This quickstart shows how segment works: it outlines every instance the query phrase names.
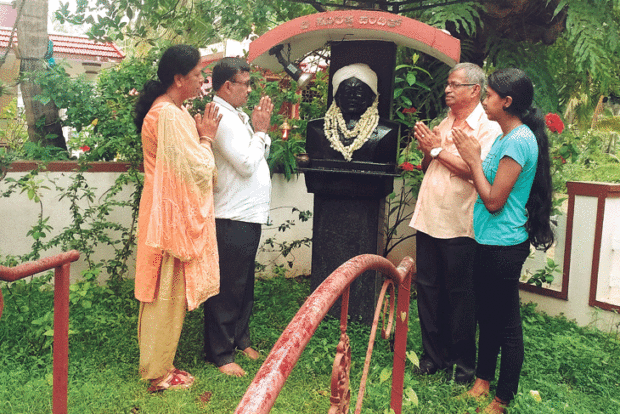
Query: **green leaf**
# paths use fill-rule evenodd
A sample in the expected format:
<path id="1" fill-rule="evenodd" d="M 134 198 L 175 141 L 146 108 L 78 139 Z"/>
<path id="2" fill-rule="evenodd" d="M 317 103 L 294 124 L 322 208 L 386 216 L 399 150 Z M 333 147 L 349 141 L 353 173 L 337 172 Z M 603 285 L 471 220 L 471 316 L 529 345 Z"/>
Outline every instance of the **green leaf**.
<path id="1" fill-rule="evenodd" d="M 417 355 L 414 351 L 407 351 L 406 355 L 408 360 L 416 367 L 419 367 L 419 359 Z"/>
<path id="2" fill-rule="evenodd" d="M 386 381 L 390 378 L 392 372 L 391 369 L 386 367 L 386 368 L 383 369 L 380 374 L 380 383 L 382 383 Z"/>
<path id="3" fill-rule="evenodd" d="M 47 96 L 42 96 L 40 95 L 36 97 L 36 101 L 37 99 L 43 105 L 47 105 L 51 100 L 51 98 Z"/>
<path id="4" fill-rule="evenodd" d="M 416 84 L 416 76 L 415 72 L 409 72 L 407 75 L 407 81 L 410 86 Z"/>
<path id="5" fill-rule="evenodd" d="M 417 407 L 419 405 L 419 401 L 418 397 L 416 393 L 411 387 L 407 387 L 404 391 L 404 399 L 407 403 Z"/>
<path id="6" fill-rule="evenodd" d="M 407 68 L 411 68 L 411 65 L 405 64 L 400 64 L 402 65 L 398 65 L 395 67 L 395 71 L 397 71 L 401 69 Z"/>
<path id="7" fill-rule="evenodd" d="M 425 90 L 430 92 L 431 91 L 430 87 L 423 83 L 419 82 L 416 81 L 415 85 Z"/>

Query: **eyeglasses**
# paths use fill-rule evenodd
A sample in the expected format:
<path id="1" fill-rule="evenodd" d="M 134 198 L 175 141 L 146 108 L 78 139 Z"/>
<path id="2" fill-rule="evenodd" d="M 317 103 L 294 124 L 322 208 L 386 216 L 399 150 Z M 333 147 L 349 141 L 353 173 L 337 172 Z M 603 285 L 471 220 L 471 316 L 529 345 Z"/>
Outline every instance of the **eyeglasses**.
<path id="1" fill-rule="evenodd" d="M 465 86 L 473 86 L 478 84 L 474 83 L 465 84 L 453 82 L 448 82 L 450 83 L 446 83 L 445 88 L 457 89 L 457 88 Z"/>
<path id="2" fill-rule="evenodd" d="M 241 82 L 234 80 L 229 80 L 229 82 L 239 84 L 245 86 L 245 88 L 252 88 L 254 83 L 254 81 L 253 80 L 249 80 L 245 82 Z"/>

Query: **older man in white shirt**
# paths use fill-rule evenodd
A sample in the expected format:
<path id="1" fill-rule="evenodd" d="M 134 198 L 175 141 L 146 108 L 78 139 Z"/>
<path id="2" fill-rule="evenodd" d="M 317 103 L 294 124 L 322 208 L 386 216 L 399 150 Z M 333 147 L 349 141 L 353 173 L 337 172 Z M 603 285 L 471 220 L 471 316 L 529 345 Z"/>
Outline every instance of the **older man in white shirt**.
<path id="1" fill-rule="evenodd" d="M 469 181 L 470 173 L 468 166 L 460 157 L 452 138 L 452 129 L 457 127 L 474 136 L 482 147 L 481 155 L 483 159 L 502 130 L 496 122 L 488 120 L 480 101 L 485 84 L 485 75 L 481 68 L 471 63 L 460 63 L 450 70 L 445 90 L 445 101 L 450 110 L 447 117 L 432 131 L 420 121 L 414 128 L 415 135 L 425 155 L 423 165 L 425 172 L 410 226 L 416 229 L 416 246 L 418 309 L 420 321 L 423 351 L 418 372 L 431 375 L 438 370 L 447 370 L 454 378 L 457 383 L 466 383 L 472 380 L 475 368 L 475 308 L 472 277 L 475 246 L 473 227 L 473 208 L 477 195 L 473 184 Z"/>
<path id="2" fill-rule="evenodd" d="M 243 58 L 226 58 L 221 60 L 215 65 L 212 75 L 213 88 L 216 92 L 214 99 L 222 118 L 213 146 L 218 175 L 214 195 L 217 239 L 220 262 L 220 294 L 209 299 L 205 304 L 205 354 L 207 361 L 213 362 L 223 374 L 243 377 L 245 372 L 235 361 L 235 350 L 239 350 L 253 360 L 260 355 L 251 346 L 249 334 L 249 322 L 254 300 L 254 264 L 261 233 L 261 225 L 268 222 L 271 185 L 270 174 L 266 159 L 269 153 L 271 141 L 268 132 L 273 105 L 269 97 L 263 97 L 252 113 L 251 118 L 239 108 L 246 103 L 251 90 L 249 66 Z"/>

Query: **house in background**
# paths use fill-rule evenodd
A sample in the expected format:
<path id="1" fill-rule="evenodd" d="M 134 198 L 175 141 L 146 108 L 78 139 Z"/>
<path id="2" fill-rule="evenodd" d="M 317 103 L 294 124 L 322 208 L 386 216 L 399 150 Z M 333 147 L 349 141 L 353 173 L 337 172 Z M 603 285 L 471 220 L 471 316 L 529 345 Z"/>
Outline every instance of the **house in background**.
<path id="1" fill-rule="evenodd" d="M 120 63 L 126 55 L 113 43 L 102 43 L 91 40 L 86 36 L 56 33 L 50 33 L 49 38 L 52 48 L 52 57 L 54 63 L 62 65 L 71 77 L 84 75 L 87 80 L 94 81 L 101 70 L 112 67 Z M 20 72 L 20 59 L 16 52 L 19 39 L 13 29 L 17 16 L 17 11 L 11 3 L 0 2 L 0 81 L 4 88 L 0 96 L 0 112 L 17 97 L 17 107 L 23 107 L 20 90 L 16 82 Z M 0 119 L 0 127 L 5 129 L 15 121 L 14 116 L 9 118 Z M 67 140 L 71 135 L 71 128 L 65 127 L 62 132 Z M 8 145 L 3 138 L 0 142 L 0 147 Z"/>
<path id="2" fill-rule="evenodd" d="M 242 57 L 247 55 L 251 41 L 259 36 L 252 34 L 242 41 L 239 41 L 228 39 L 218 43 L 212 44 L 200 49 L 201 56 L 204 64 L 206 66 L 213 64 L 225 57 Z"/>
<path id="3" fill-rule="evenodd" d="M 91 40 L 86 36 L 63 34 L 50 34 L 49 38 L 53 45 L 53 52 L 52 57 L 56 63 L 62 62 L 69 75 L 73 77 L 80 75 L 85 75 L 87 79 L 94 81 L 101 70 L 114 66 L 121 62 L 125 56 L 118 46 L 113 43 L 101 43 Z M 11 3 L 0 2 L 0 58 L 6 55 L 4 62 L 0 68 L 0 79 L 8 88 L 9 95 L 0 97 L 0 109 L 19 94 L 14 82 L 19 74 L 20 61 L 16 54 L 17 34 L 13 33 L 12 42 L 10 42 L 13 27 L 17 17 L 17 11 Z M 7 53 L 9 42 L 11 46 Z"/>

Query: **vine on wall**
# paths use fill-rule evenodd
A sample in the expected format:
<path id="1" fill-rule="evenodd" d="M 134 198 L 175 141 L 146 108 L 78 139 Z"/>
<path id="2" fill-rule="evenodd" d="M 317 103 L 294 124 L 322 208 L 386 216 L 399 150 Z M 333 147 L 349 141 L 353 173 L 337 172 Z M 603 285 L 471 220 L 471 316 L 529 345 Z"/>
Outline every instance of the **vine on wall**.
<path id="1" fill-rule="evenodd" d="M 122 279 L 128 276 L 128 260 L 132 257 L 135 245 L 137 217 L 144 176 L 138 170 L 131 168 L 126 172 L 119 175 L 112 186 L 104 191 L 100 197 L 96 196 L 97 188 L 90 185 L 86 180 L 85 171 L 88 167 L 87 162 L 80 162 L 81 170 L 72 174 L 70 183 L 65 186 L 44 173 L 45 164 L 41 164 L 36 168 L 17 179 L 10 177 L 5 178 L 1 197 L 10 197 L 14 194 L 24 194 L 33 202 L 39 204 L 39 212 L 36 222 L 25 235 L 32 239 L 31 251 L 19 256 L 9 255 L 3 258 L 2 262 L 7 265 L 36 260 L 51 249 L 58 248 L 64 251 L 75 249 L 79 251 L 89 267 L 89 272 L 102 276 L 101 272 L 105 270 L 112 285 L 118 284 Z M 55 231 L 49 223 L 50 217 L 44 202 L 55 202 L 48 197 L 51 190 L 60 195 L 59 201 L 66 200 L 69 204 L 70 219 L 65 227 Z M 118 209 L 127 210 L 131 218 L 128 226 L 109 220 L 110 213 Z M 110 246 L 113 252 L 111 257 L 96 260 L 95 255 L 100 246 Z M 119 193 L 128 189 L 130 193 L 129 199 L 119 198 Z"/>

